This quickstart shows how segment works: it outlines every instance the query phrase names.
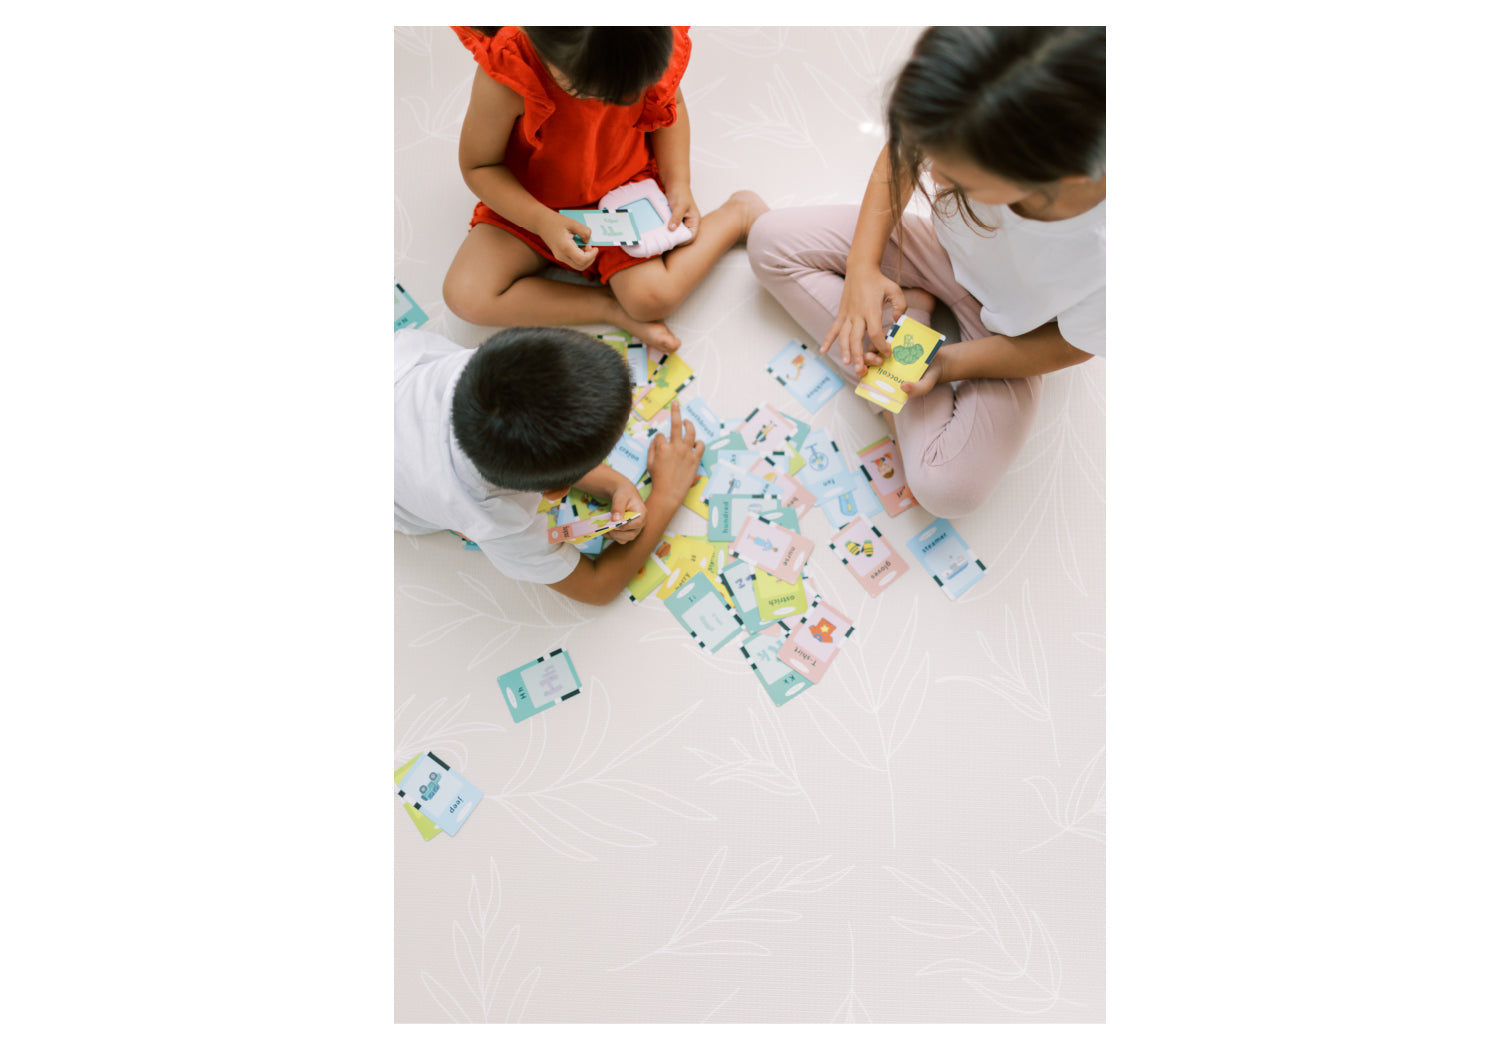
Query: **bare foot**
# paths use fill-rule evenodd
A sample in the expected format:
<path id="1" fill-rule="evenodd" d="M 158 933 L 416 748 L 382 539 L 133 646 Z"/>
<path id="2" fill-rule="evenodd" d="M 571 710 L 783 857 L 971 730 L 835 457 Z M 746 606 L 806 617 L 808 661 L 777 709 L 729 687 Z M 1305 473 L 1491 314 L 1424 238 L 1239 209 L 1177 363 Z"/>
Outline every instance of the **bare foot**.
<path id="1" fill-rule="evenodd" d="M 739 234 L 734 243 L 738 245 L 744 244 L 749 234 L 750 228 L 759 217 L 770 209 L 759 195 L 750 190 L 740 190 L 731 194 L 723 207 L 727 209 L 735 209 L 741 212 L 741 225 Z"/>
<path id="2" fill-rule="evenodd" d="M 908 313 L 917 315 L 913 318 L 924 323 L 930 321 L 936 306 L 937 300 L 933 294 L 921 288 L 903 288 L 902 292 L 906 298 Z"/>
<path id="3" fill-rule="evenodd" d="M 617 315 L 611 317 L 609 321 L 649 346 L 653 346 L 669 351 L 674 351 L 681 347 L 680 341 L 663 322 L 638 321 L 630 316 L 620 307 Z"/>

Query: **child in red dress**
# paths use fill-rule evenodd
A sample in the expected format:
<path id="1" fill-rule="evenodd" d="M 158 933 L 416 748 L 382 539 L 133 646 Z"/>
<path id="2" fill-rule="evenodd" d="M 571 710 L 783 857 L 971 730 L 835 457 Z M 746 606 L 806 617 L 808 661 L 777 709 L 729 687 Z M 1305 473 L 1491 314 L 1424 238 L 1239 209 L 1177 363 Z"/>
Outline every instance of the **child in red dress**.
<path id="1" fill-rule="evenodd" d="M 445 277 L 443 297 L 456 316 L 481 326 L 612 324 L 655 346 L 675 350 L 680 342 L 662 322 L 731 247 L 743 243 L 753 222 L 767 207 L 755 193 L 739 190 L 721 207 L 701 217 L 689 187 L 689 119 L 679 85 L 692 49 L 686 27 L 453 27 L 479 64 L 460 137 L 459 160 L 465 182 L 479 198 L 469 231 Z M 670 206 L 669 230 L 684 224 L 694 234 L 689 241 L 655 258 L 635 258 L 620 248 L 578 246 L 573 235 L 588 240 L 588 227 L 560 214 L 561 209 L 594 208 L 606 192 L 647 177 L 657 180 Z M 539 275 L 548 264 L 559 264 L 598 279 L 599 286 L 553 281 Z"/>

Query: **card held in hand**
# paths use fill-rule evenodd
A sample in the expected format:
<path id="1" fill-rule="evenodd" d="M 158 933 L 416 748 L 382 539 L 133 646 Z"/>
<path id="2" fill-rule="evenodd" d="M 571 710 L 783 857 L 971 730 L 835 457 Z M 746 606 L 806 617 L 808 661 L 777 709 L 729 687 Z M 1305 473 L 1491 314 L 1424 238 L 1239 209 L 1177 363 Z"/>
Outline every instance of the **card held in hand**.
<path id="1" fill-rule="evenodd" d="M 901 388 L 902 382 L 914 382 L 922 376 L 938 348 L 946 339 L 942 334 L 904 315 L 887 333 L 887 341 L 893 353 L 880 364 L 869 369 L 856 388 L 856 395 L 888 409 L 893 413 L 899 413 L 909 397 Z"/>

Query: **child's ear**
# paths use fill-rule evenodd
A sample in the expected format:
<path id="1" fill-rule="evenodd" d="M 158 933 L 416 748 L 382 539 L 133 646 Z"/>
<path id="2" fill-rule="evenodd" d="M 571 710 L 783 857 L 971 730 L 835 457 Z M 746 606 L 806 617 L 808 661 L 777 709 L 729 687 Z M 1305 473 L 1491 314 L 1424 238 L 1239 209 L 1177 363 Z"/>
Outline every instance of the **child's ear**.
<path id="1" fill-rule="evenodd" d="M 556 489 L 540 493 L 544 499 L 551 501 L 557 501 L 566 497 L 571 489 L 567 487 Z"/>

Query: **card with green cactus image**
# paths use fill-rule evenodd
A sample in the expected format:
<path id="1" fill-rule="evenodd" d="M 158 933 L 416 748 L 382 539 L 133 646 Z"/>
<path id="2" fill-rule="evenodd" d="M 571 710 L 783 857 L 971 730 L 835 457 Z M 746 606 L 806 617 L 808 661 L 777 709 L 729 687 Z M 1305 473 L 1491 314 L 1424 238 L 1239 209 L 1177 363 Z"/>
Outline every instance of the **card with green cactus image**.
<path id="1" fill-rule="evenodd" d="M 882 363 L 869 369 L 856 388 L 856 395 L 888 409 L 893 413 L 899 413 L 908 398 L 901 386 L 903 382 L 914 382 L 922 376 L 945 336 L 903 314 L 886 335 L 893 354 Z"/>

